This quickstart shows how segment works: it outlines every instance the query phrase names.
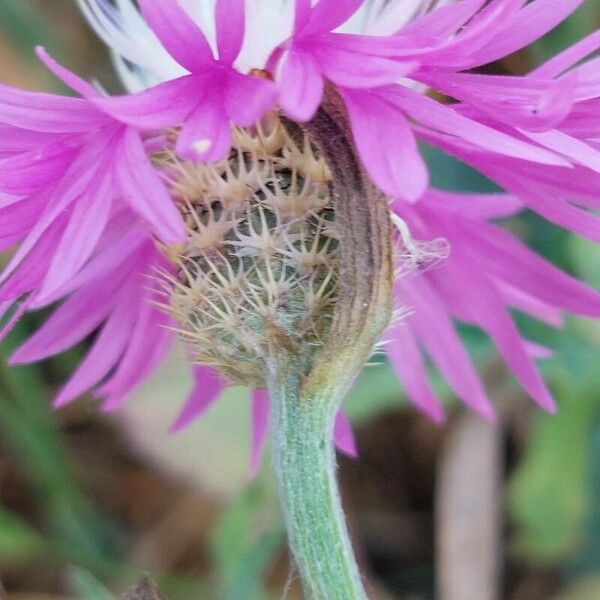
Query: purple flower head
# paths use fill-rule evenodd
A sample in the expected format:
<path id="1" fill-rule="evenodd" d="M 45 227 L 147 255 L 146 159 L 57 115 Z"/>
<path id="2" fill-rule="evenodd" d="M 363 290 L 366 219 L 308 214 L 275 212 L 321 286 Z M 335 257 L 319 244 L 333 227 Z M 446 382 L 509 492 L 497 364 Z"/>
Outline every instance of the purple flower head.
<path id="1" fill-rule="evenodd" d="M 148 129 L 168 128 L 184 121 L 177 143 L 177 150 L 180 155 L 192 159 L 209 162 L 221 160 L 227 155 L 231 146 L 230 121 L 241 127 L 251 127 L 273 106 L 276 98 L 276 88 L 271 82 L 263 78 L 242 74 L 232 66 L 241 49 L 245 27 L 244 0 L 218 0 L 215 7 L 217 59 L 213 56 L 213 52 L 203 32 L 174 0 L 142 0 L 140 4 L 143 15 L 165 48 L 177 63 L 190 73 L 140 93 L 115 99 L 99 101 L 99 105 L 117 118 L 131 125 Z"/>
<path id="2" fill-rule="evenodd" d="M 527 208 L 591 241 L 600 241 L 598 218 L 591 210 L 600 208 L 600 73 L 598 58 L 584 60 L 600 46 L 597 32 L 523 77 L 487 75 L 472 71 L 527 46 L 569 16 L 585 0 L 448 0 L 430 11 L 428 1 L 295 0 L 218 0 L 214 3 L 166 0 L 121 1 L 80 0 L 81 9 L 110 48 L 127 93 L 111 97 L 80 79 L 39 50 L 39 56 L 79 97 L 26 92 L 0 85 L 0 250 L 15 249 L 0 277 L 0 312 L 4 312 L 3 337 L 24 312 L 58 304 L 46 323 L 11 357 L 13 362 L 33 362 L 58 353 L 96 334 L 85 358 L 55 400 L 59 407 L 92 389 L 107 411 L 118 407 L 168 352 L 177 330 L 188 344 L 196 385 L 172 428 L 178 431 L 207 410 L 230 381 L 252 387 L 253 471 L 257 469 L 267 430 L 269 404 L 261 371 L 257 315 L 267 323 L 273 307 L 285 305 L 288 327 L 317 349 L 323 342 L 337 291 L 337 244 L 330 165 L 303 132 L 329 93 L 340 99 L 358 157 L 376 186 L 389 197 L 400 271 L 395 287 L 397 302 L 411 313 L 387 331 L 389 358 L 413 403 L 438 421 L 443 411 L 427 379 L 424 352 L 467 406 L 492 419 L 494 410 L 455 328 L 456 320 L 478 326 L 488 334 L 528 394 L 549 411 L 554 403 L 533 361 L 550 353 L 522 337 L 509 314 L 513 308 L 558 328 L 565 312 L 595 317 L 600 314 L 600 295 L 549 264 L 492 221 Z M 495 194 L 460 194 L 433 189 L 417 142 L 427 142 L 475 167 L 505 191 Z M 352 456 L 356 451 L 349 424 L 341 412 L 334 431 L 339 448 Z M 420 262 L 445 256 L 435 268 L 420 272 Z M 430 89 L 450 99 L 441 103 Z M 301 305 L 304 321 L 294 314 Z"/>
<path id="3" fill-rule="evenodd" d="M 294 36 L 282 53 L 279 65 L 282 107 L 291 117 L 301 121 L 310 119 L 319 105 L 325 79 L 339 86 L 345 100 L 360 155 L 376 184 L 389 195 L 415 201 L 423 194 L 427 186 L 427 169 L 418 151 L 415 136 L 422 129 L 448 134 L 458 142 L 465 140 L 491 153 L 547 164 L 567 164 L 563 157 L 464 115 L 423 95 L 423 84 L 445 93 L 461 90 L 456 97 L 485 112 L 502 112 L 511 123 L 538 130 L 548 128 L 563 118 L 571 105 L 573 86 L 567 82 L 541 81 L 508 77 L 498 78 L 465 74 L 459 72 L 489 63 L 522 48 L 553 28 L 581 4 L 584 0 L 537 0 L 525 6 L 523 1 L 466 0 L 455 2 L 421 16 L 389 36 L 351 35 L 329 31 L 344 22 L 363 3 L 350 0 L 346 2 L 321 0 L 314 6 L 307 0 L 297 3 Z"/>

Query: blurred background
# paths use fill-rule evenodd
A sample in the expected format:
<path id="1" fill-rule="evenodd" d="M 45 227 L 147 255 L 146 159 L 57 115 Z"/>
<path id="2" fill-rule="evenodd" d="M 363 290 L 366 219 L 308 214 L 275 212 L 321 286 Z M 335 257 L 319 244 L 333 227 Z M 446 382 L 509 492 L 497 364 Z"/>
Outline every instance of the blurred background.
<path id="1" fill-rule="evenodd" d="M 168 600 L 263 600 L 302 597 L 286 551 L 277 499 L 267 460 L 257 480 L 247 480 L 249 421 L 248 393 L 242 389 L 230 389 L 204 419 L 175 437 L 166 431 L 191 385 L 176 353 L 118 414 L 102 416 L 90 397 L 56 413 L 49 408 L 53 395 L 85 350 L 84 345 L 42 364 L 8 369 L 5 358 L 46 316 L 42 313 L 28 316 L 0 347 L 0 585 L 0 597 L 12 600 L 107 599 L 119 597 L 146 573 L 152 574 Z M 402 390 L 385 362 L 367 368 L 346 404 L 356 430 L 360 460 L 340 459 L 340 480 L 353 536 L 373 599 L 448 600 L 600 600 L 600 323 L 571 319 L 560 333 L 517 316 L 526 336 L 555 349 L 555 355 L 541 365 L 561 407 L 558 416 L 543 415 L 520 391 L 485 338 L 472 328 L 463 331 L 501 416 L 495 425 L 486 424 L 460 407 L 440 379 L 435 381 L 448 406 L 449 418 L 444 426 L 433 425 L 407 405 Z M 30 89 L 64 91 L 37 61 L 32 49 L 39 43 L 71 68 L 89 78 L 98 78 L 109 90 L 118 90 L 106 51 L 87 28 L 72 0 L 0 0 L 0 82 Z M 553 262 L 600 288 L 600 250 L 526 213 L 505 223 Z M 520 73 L 600 24 L 600 11 L 595 0 L 536 46 L 488 68 L 493 73 Z M 427 149 L 435 184 L 448 189 L 491 190 L 491 184 L 446 156 Z"/>

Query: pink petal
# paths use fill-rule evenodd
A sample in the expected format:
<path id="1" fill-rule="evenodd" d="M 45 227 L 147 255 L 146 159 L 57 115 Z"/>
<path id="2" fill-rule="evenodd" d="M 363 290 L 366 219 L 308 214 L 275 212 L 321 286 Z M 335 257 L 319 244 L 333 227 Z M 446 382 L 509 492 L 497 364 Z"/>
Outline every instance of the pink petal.
<path id="1" fill-rule="evenodd" d="M 522 201 L 517 197 L 503 193 L 454 193 L 431 188 L 427 191 L 426 202 L 428 206 L 439 207 L 439 210 L 449 211 L 461 218 L 473 220 L 485 220 L 501 218 L 511 216 L 523 210 L 524 206 Z"/>
<path id="2" fill-rule="evenodd" d="M 178 432 L 186 427 L 203 414 L 210 408 L 218 398 L 225 386 L 223 382 L 214 370 L 203 366 L 195 366 L 194 371 L 195 385 L 194 389 L 186 401 L 182 410 L 170 429 L 172 433 Z"/>
<path id="3" fill-rule="evenodd" d="M 460 2 L 439 7 L 432 11 L 428 11 L 401 29 L 398 33 L 402 35 L 411 34 L 419 34 L 433 37 L 446 38 L 460 30 L 481 8 L 485 4 L 487 0 L 464 0 Z"/>
<path id="4" fill-rule="evenodd" d="M 48 133 L 73 133 L 94 130 L 110 123 L 110 119 L 99 111 L 95 106 L 86 100 L 43 93 L 21 91 L 0 84 L 0 122 L 6 125 L 10 125 L 29 130 Z"/>
<path id="5" fill-rule="evenodd" d="M 26 152 L 43 147 L 56 140 L 58 134 L 47 133 L 32 131 L 11 126 L 0 123 L 0 158 L 8 158 L 14 155 Z"/>
<path id="6" fill-rule="evenodd" d="M 202 31 L 179 5 L 175 0 L 139 0 L 140 7 L 146 20 L 165 48 L 177 62 L 191 72 L 201 71 L 215 64 L 210 46 Z"/>
<path id="7" fill-rule="evenodd" d="M 460 318 L 477 324 L 493 339 L 510 368 L 533 399 L 541 406 L 549 411 L 555 410 L 554 402 L 535 366 L 526 352 L 523 342 L 500 297 L 487 278 L 484 269 L 476 256 L 472 256 L 463 249 L 460 244 L 453 244 L 452 256 L 445 264 L 444 268 L 430 274 L 436 281 L 444 284 L 440 292 L 450 304 Z M 457 281 L 461 282 L 460 290 L 456 289 Z"/>
<path id="8" fill-rule="evenodd" d="M 596 99 L 578 102 L 573 108 L 567 118 L 561 122 L 560 127 L 561 131 L 582 140 L 596 138 L 596 143 L 600 138 L 600 121 L 597 117 L 599 111 L 598 107 L 599 103 Z"/>
<path id="9" fill-rule="evenodd" d="M 0 209 L 0 239 L 10 238 L 15 237 L 20 238 L 27 234 L 29 230 L 33 227 L 46 205 L 48 199 L 46 194 L 43 192 L 20 200 Z"/>
<path id="10" fill-rule="evenodd" d="M 100 96 L 100 93 L 93 86 L 70 71 L 61 65 L 49 55 L 43 47 L 39 46 L 36 49 L 36 54 L 48 69 L 68 86 L 75 91 L 79 93 L 82 97 L 90 99 Z"/>
<path id="11" fill-rule="evenodd" d="M 504 187 L 519 195 L 527 206 L 548 220 L 584 237 L 596 242 L 600 242 L 600 219 L 592 213 L 571 204 L 564 199 L 568 196 L 568 191 L 554 190 L 550 196 L 542 189 L 532 184 L 536 178 L 529 180 L 520 175 L 518 163 L 511 171 L 511 164 L 503 166 L 500 162 L 491 164 L 487 161 L 482 161 L 476 160 L 477 168 L 489 177 Z M 565 181 L 565 186 L 568 190 L 569 183 Z M 465 156 L 465 160 L 469 163 L 469 158 Z"/>
<path id="12" fill-rule="evenodd" d="M 600 96 L 600 60 L 598 56 L 578 66 L 573 72 L 577 78 L 578 84 L 576 95 L 578 100 L 598 99 Z"/>
<path id="13" fill-rule="evenodd" d="M 600 152 L 588 144 L 573 137 L 559 130 L 553 130 L 535 133 L 527 132 L 523 132 L 526 136 L 541 145 L 560 153 L 585 167 L 600 173 Z"/>
<path id="14" fill-rule="evenodd" d="M 108 221 L 112 202 L 112 178 L 109 171 L 96 182 L 96 189 L 90 189 L 86 195 L 78 201 L 63 235 L 56 249 L 41 290 L 37 294 L 38 301 L 51 294 L 69 280 L 87 261 L 96 247 L 98 241 Z"/>
<path id="15" fill-rule="evenodd" d="M 414 70 L 417 65 L 416 61 L 402 61 L 337 49 L 332 49 L 326 46 L 314 48 L 313 55 L 318 65 L 320 70 L 326 78 L 342 87 L 361 89 L 367 89 L 379 87 L 394 83 Z"/>
<path id="16" fill-rule="evenodd" d="M 425 192 L 428 182 L 427 168 L 417 147 L 415 139 L 402 113 L 373 93 L 344 90 L 343 97 L 347 107 L 358 151 L 375 184 L 384 192 L 395 198 L 401 198 L 414 202 Z"/>
<path id="17" fill-rule="evenodd" d="M 3 252 L 8 250 L 15 244 L 20 240 L 21 236 L 10 236 L 12 237 L 4 238 L 0 238 L 0 252 Z"/>
<path id="18" fill-rule="evenodd" d="M 450 35 L 446 43 L 430 45 L 420 56 L 420 61 L 435 68 L 445 68 L 464 69 L 467 65 L 472 66 L 483 64 L 479 59 L 478 51 L 498 30 L 506 19 L 518 12 L 526 0 L 490 0 L 487 4 L 473 15 L 466 24 L 458 29 L 456 35 Z M 459 15 L 462 19 L 464 14 Z"/>
<path id="19" fill-rule="evenodd" d="M 257 474 L 261 464 L 268 433 L 269 425 L 270 406 L 268 392 L 264 390 L 257 389 L 252 391 L 251 402 L 251 456 L 249 470 L 249 478 L 255 478 Z"/>
<path id="20" fill-rule="evenodd" d="M 231 137 L 230 124 L 222 98 L 215 94 L 208 97 L 192 114 L 185 123 L 177 142 L 176 148 L 178 153 L 185 158 L 202 162 L 216 162 L 226 157 L 231 149 Z"/>
<path id="21" fill-rule="evenodd" d="M 360 7 L 364 2 L 361 0 L 320 0 L 311 10 L 310 17 L 305 25 L 303 25 L 301 33 L 302 37 L 330 32 L 345 23 Z"/>
<path id="22" fill-rule="evenodd" d="M 532 296 L 560 309 L 582 315 L 596 317 L 600 316 L 600 293 L 574 278 L 561 271 L 530 250 L 526 245 L 502 229 L 485 224 L 477 228 L 470 228 L 468 232 L 463 230 L 460 235 L 463 240 L 476 250 L 477 255 L 486 261 L 486 271 L 493 273 L 516 288 L 524 291 Z"/>
<path id="23" fill-rule="evenodd" d="M 218 54 L 221 62 L 227 64 L 232 64 L 240 52 L 243 43 L 245 30 L 245 0 L 217 0 L 215 12 Z"/>
<path id="24" fill-rule="evenodd" d="M 97 167 L 110 151 L 109 144 L 113 143 L 115 130 L 108 128 L 99 132 L 94 136 L 82 147 L 70 166 L 60 180 L 53 188 L 48 190 L 49 197 L 46 209 L 41 215 L 27 237 L 19 247 L 9 263 L 0 276 L 0 282 L 5 281 L 23 259 L 40 239 L 53 222 L 62 217 L 76 199 L 80 197 L 88 187 L 90 183 L 97 175 Z"/>
<path id="25" fill-rule="evenodd" d="M 323 95 L 324 84 L 320 69 L 314 58 L 307 52 L 297 49 L 290 49 L 281 68 L 279 84 L 280 96 L 280 103 L 285 113 L 291 118 L 300 122 L 305 122 L 311 119 L 317 111 Z"/>
<path id="26" fill-rule="evenodd" d="M 572 78 L 564 78 L 560 81 L 519 77 L 483 75 L 468 73 L 434 73 L 416 74 L 415 78 L 456 99 L 471 104 L 494 119 L 506 123 L 512 127 L 524 128 L 530 131 L 544 131 L 558 125 L 566 116 L 572 107 L 576 81 Z"/>
<path id="27" fill-rule="evenodd" d="M 274 106 L 277 98 L 277 88 L 271 81 L 264 80 L 251 76 L 244 75 L 232 70 L 227 79 L 226 87 L 224 91 L 226 111 L 230 119 L 240 127 L 250 127 L 256 124 L 263 115 Z"/>
<path id="28" fill-rule="evenodd" d="M 504 20 L 500 29 L 488 40 L 486 45 L 477 51 L 477 64 L 487 64 L 520 50 L 549 32 L 576 10 L 586 0 L 535 0 L 513 15 Z"/>
<path id="29" fill-rule="evenodd" d="M 6 268 L 2 271 L 2 280 L 6 282 L 0 288 L 0 301 L 15 300 L 25 293 L 34 290 L 41 282 L 46 273 L 57 242 L 61 237 L 69 217 L 68 213 L 58 219 L 47 228 L 45 235 L 35 241 L 27 251 L 20 256 L 18 250 Z M 24 242 L 19 249 L 24 245 Z"/>
<path id="30" fill-rule="evenodd" d="M 475 151 L 464 143 L 436 133 L 419 130 L 419 136 L 479 170 L 490 179 L 520 198 L 524 204 L 548 220 L 574 232 L 593 241 L 600 242 L 600 219 L 593 214 L 569 203 L 565 198 L 571 198 L 587 206 L 598 206 L 597 194 L 590 194 L 589 181 L 577 179 L 580 175 L 595 182 L 595 173 L 588 170 L 578 173 L 579 166 L 569 170 L 563 169 L 550 169 L 540 165 L 536 165 L 499 156 L 492 161 L 486 153 Z"/>
<path id="31" fill-rule="evenodd" d="M 335 444 L 339 451 L 351 458 L 358 458 L 358 452 L 356 442 L 351 424 L 347 416 L 344 411 L 339 411 L 336 416 L 334 424 L 333 439 Z"/>
<path id="32" fill-rule="evenodd" d="M 401 381 L 411 402 L 436 422 L 442 422 L 444 418 L 444 412 L 439 400 L 429 383 L 423 358 L 408 323 L 404 322 L 388 331 L 388 336 L 391 340 L 388 346 L 388 355 L 391 364 Z"/>
<path id="33" fill-rule="evenodd" d="M 338 50 L 357 55 L 362 55 L 374 57 L 382 57 L 409 60 L 415 60 L 422 54 L 430 50 L 424 46 L 424 38 L 420 36 L 400 36 L 394 37 L 344 33 L 336 33 L 311 39 L 310 46 L 306 43 L 299 45 L 307 47 L 327 49 L 333 52 Z"/>
<path id="34" fill-rule="evenodd" d="M 309 21 L 312 9 L 312 4 L 311 0 L 295 0 L 294 5 L 295 16 L 294 27 L 294 32 L 296 36 L 300 35 L 305 25 Z"/>
<path id="35" fill-rule="evenodd" d="M 81 290 L 69 298 L 57 309 L 37 332 L 32 336 L 12 355 L 10 360 L 11 364 L 35 362 L 61 352 L 81 341 L 99 326 L 109 313 L 113 305 L 114 286 L 97 284 L 88 288 Z"/>
<path id="36" fill-rule="evenodd" d="M 91 388 L 106 376 L 117 363 L 123 352 L 130 338 L 132 327 L 136 317 L 131 311 L 135 304 L 131 304 L 132 298 L 123 298 L 118 306 L 104 325 L 94 344 L 80 364 L 76 371 L 55 399 L 53 405 L 57 408 L 64 406 Z"/>
<path id="37" fill-rule="evenodd" d="M 559 156 L 544 149 L 525 142 L 468 118 L 449 107 L 410 89 L 399 86 L 385 88 L 383 93 L 387 99 L 420 123 L 436 130 L 445 132 L 463 139 L 492 152 L 544 164 L 568 166 L 569 163 Z"/>
<path id="38" fill-rule="evenodd" d="M 36 309 L 50 304 L 84 286 L 107 277 L 115 281 L 122 281 L 131 277 L 131 273 L 137 271 L 139 263 L 147 263 L 162 266 L 161 256 L 156 249 L 153 241 L 149 238 L 145 229 L 141 231 L 135 224 L 128 223 L 132 229 L 119 230 L 112 223 L 107 226 L 109 233 L 114 233 L 118 235 L 103 236 L 98 245 L 98 251 L 79 272 L 74 275 L 62 286 L 53 293 L 48 295 L 41 301 L 34 299 L 31 307 Z M 103 246 L 103 242 L 108 237 L 113 239 Z"/>
<path id="39" fill-rule="evenodd" d="M 0 191 L 0 208 L 4 208 L 22 200 L 21 196 L 16 196 L 9 194 Z"/>
<path id="40" fill-rule="evenodd" d="M 0 189 L 5 193 L 23 196 L 38 192 L 59 180 L 71 163 L 76 155 L 76 144 L 63 140 L 59 140 L 20 155 L 0 161 Z"/>
<path id="41" fill-rule="evenodd" d="M 600 29 L 589 35 L 547 61 L 535 70 L 531 72 L 531 76 L 550 78 L 556 77 L 577 63 L 588 55 L 596 51 L 600 46 Z"/>
<path id="42" fill-rule="evenodd" d="M 494 410 L 460 338 L 456 332 L 445 308 L 433 288 L 424 276 L 409 278 L 405 278 L 399 281 L 398 289 L 414 311 L 410 318 L 411 327 L 440 371 L 457 394 L 467 405 L 487 419 L 493 419 L 495 415 Z"/>
<path id="43" fill-rule="evenodd" d="M 133 126 L 148 129 L 159 129 L 178 125 L 190 114 L 198 103 L 205 95 L 204 88 L 206 81 L 206 77 L 200 76 L 186 76 L 161 83 L 149 89 L 138 93 L 114 97 L 103 97 L 94 101 L 98 107 L 116 119 Z"/>
<path id="44" fill-rule="evenodd" d="M 102 411 L 109 412 L 121 407 L 127 396 L 155 369 L 165 356 L 172 342 L 172 333 L 164 327 L 167 319 L 149 302 L 149 298 L 142 297 L 137 309 L 138 318 L 131 332 L 128 345 L 121 359 L 113 376 L 96 391 L 97 395 L 105 398 L 102 404 Z"/>
<path id="45" fill-rule="evenodd" d="M 141 217 L 147 221 L 152 229 L 162 241 L 169 242 L 180 241 L 185 238 L 185 233 L 182 218 L 173 201 L 156 171 L 150 163 L 138 133 L 132 129 L 127 129 L 124 133 L 119 147 L 116 151 L 117 158 L 115 166 L 115 174 L 122 195 L 129 204 Z"/>
<path id="46" fill-rule="evenodd" d="M 522 290 L 515 287 L 507 282 L 493 276 L 489 278 L 495 285 L 500 293 L 502 298 L 507 305 L 533 317 L 538 320 L 556 328 L 561 328 L 564 324 L 564 319 L 561 311 L 554 306 L 542 301 Z"/>
<path id="47" fill-rule="evenodd" d="M 528 355 L 535 359 L 549 359 L 553 357 L 554 353 L 551 349 L 531 341 L 527 340 L 524 343 Z"/>

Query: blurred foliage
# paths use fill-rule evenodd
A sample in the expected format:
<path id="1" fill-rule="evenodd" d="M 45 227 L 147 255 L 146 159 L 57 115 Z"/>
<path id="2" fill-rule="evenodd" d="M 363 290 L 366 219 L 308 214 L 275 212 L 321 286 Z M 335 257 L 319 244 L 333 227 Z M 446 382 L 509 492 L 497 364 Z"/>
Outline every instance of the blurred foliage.
<path id="1" fill-rule="evenodd" d="M 0 508 L 0 564 L 11 564 L 38 559 L 46 549 L 50 547 L 50 542 L 32 528 L 21 518 L 17 515 L 1 507 Z"/>
<path id="2" fill-rule="evenodd" d="M 19 455 L 28 473 L 32 485 L 41 499 L 47 525 L 57 550 L 65 556 L 76 554 L 81 564 L 91 564 L 102 570 L 105 566 L 105 556 L 115 551 L 117 535 L 115 527 L 94 508 L 82 492 L 69 465 L 69 459 L 54 418 L 49 408 L 50 398 L 38 366 L 8 367 L 9 354 L 27 335 L 27 321 L 23 320 L 0 348 L 0 428 L 3 440 Z"/>
<path id="3" fill-rule="evenodd" d="M 247 487 L 224 513 L 213 536 L 213 551 L 218 582 L 221 591 L 218 597 L 230 600 L 264 600 L 268 594 L 263 584 L 264 574 L 282 545 L 284 532 L 278 508 L 276 492 L 271 484 L 257 481 Z"/>
<path id="4" fill-rule="evenodd" d="M 508 493 L 513 516 L 521 525 L 515 540 L 517 550 L 529 557 L 549 561 L 564 559 L 571 555 L 581 542 L 583 534 L 585 510 L 589 504 L 585 482 L 588 469 L 589 451 L 588 431 L 590 421 L 599 404 L 596 398 L 589 396 L 576 399 L 565 400 L 564 395 L 558 394 L 561 399 L 559 406 L 560 417 L 545 415 L 535 420 L 529 440 L 527 453 L 513 477 Z"/>
<path id="5" fill-rule="evenodd" d="M 79 568 L 73 568 L 71 574 L 72 587 L 75 594 L 83 600 L 114 600 L 114 596 L 89 572 Z"/>

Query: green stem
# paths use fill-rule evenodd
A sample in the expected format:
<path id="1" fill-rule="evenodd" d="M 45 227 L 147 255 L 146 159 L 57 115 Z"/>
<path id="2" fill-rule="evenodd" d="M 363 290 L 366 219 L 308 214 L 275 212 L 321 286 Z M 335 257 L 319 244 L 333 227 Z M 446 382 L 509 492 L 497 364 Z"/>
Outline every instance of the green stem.
<path id="1" fill-rule="evenodd" d="M 301 398 L 299 377 L 292 366 L 288 369 L 281 366 L 273 376 L 269 386 L 272 405 L 272 425 L 274 464 L 291 548 L 308 598 L 312 600 L 363 600 L 367 598 L 356 563 L 350 541 L 341 504 L 336 477 L 336 461 L 332 438 L 333 425 L 339 402 L 338 398 Z"/>

